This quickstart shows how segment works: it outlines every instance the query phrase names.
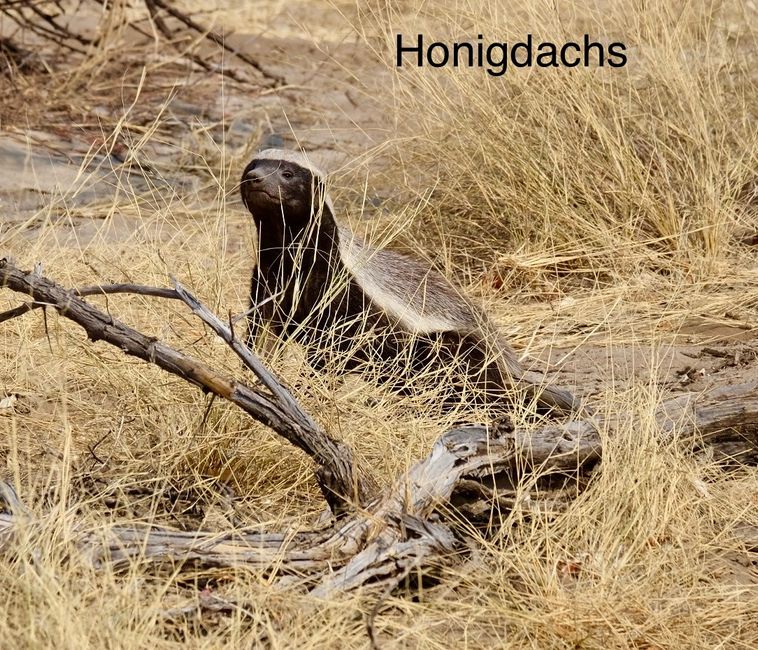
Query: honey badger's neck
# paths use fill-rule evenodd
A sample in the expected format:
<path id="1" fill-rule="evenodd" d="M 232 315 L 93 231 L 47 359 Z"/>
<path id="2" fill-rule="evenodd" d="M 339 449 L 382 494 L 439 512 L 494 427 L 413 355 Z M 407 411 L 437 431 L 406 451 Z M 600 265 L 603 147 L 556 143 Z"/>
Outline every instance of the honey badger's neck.
<path id="1" fill-rule="evenodd" d="M 332 271 L 339 262 L 339 249 L 336 225 L 330 212 L 326 208 L 323 214 L 314 216 L 305 228 L 291 228 L 287 221 L 287 214 L 280 215 L 278 220 L 255 219 L 258 235 L 258 266 L 263 273 L 280 284 L 296 274 L 302 276 L 318 273 L 324 281 L 328 281 Z"/>

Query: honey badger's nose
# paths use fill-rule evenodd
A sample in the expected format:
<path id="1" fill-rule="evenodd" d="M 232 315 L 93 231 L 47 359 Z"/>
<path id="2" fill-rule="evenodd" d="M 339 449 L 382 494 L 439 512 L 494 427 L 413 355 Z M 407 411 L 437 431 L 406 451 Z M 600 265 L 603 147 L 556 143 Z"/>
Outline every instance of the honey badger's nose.
<path id="1" fill-rule="evenodd" d="M 261 170 L 254 168 L 250 168 L 245 174 L 245 180 L 257 183 L 262 182 L 264 175 Z"/>

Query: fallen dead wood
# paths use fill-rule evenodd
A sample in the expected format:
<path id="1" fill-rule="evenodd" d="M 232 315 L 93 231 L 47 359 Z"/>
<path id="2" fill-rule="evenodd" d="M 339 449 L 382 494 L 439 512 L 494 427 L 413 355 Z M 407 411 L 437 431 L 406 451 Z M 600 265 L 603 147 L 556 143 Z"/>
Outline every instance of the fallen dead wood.
<path id="1" fill-rule="evenodd" d="M 195 22 L 189 15 L 180 11 L 164 0 L 144 0 L 152 18 L 161 32 L 170 41 L 174 38 L 171 31 L 166 25 L 159 12 L 162 11 L 176 19 L 191 30 L 214 43 L 256 70 L 261 75 L 278 86 L 284 84 L 285 80 L 281 77 L 266 71 L 254 58 L 229 45 L 225 38 Z M 209 64 L 199 56 L 193 55 L 191 59 L 207 70 L 213 71 L 214 67 Z M 239 81 L 233 71 L 215 66 L 221 73 Z"/>
<path id="2" fill-rule="evenodd" d="M 267 70 L 252 56 L 228 44 L 228 34 L 219 34 L 199 23 L 190 15 L 164 0 L 143 0 L 146 10 L 156 29 L 146 31 L 140 24 L 145 20 L 138 14 L 133 18 L 133 12 L 125 14 L 120 7 L 91 1 L 93 16 L 107 15 L 113 32 L 113 25 L 128 27 L 152 39 L 159 35 L 171 46 L 204 70 L 222 75 L 241 83 L 249 83 L 247 79 L 228 66 L 214 63 L 210 58 L 194 51 L 201 42 L 208 41 L 254 70 L 257 78 L 266 86 L 275 88 L 284 85 L 285 81 L 282 77 Z M 101 44 L 101 37 L 90 37 L 74 28 L 80 24 L 75 19 L 74 11 L 82 11 L 81 2 L 68 8 L 56 2 L 41 2 L 37 0 L 4 0 L 0 5 L 0 16 L 5 16 L 23 32 L 32 33 L 44 41 L 78 55 L 87 56 L 88 49 Z M 29 66 L 27 52 L 10 38 L 0 39 L 0 55 L 9 56 L 18 61 L 17 67 Z M 187 31 L 184 38 L 167 23 L 167 17 Z"/>
<path id="3" fill-rule="evenodd" d="M 279 533 L 223 532 L 185 532 L 117 525 L 98 532 L 81 532 L 74 542 L 82 554 L 96 565 L 108 562 L 123 568 L 134 562 L 166 562 L 208 567 L 245 565 L 281 574 L 296 574 L 314 595 L 323 597 L 369 585 L 393 585 L 414 569 L 453 561 L 461 543 L 451 518 L 451 504 L 460 490 L 469 495 L 464 505 L 472 512 L 500 510 L 504 507 L 496 484 L 506 479 L 514 484 L 522 474 L 538 471 L 544 474 L 581 469 L 600 460 L 601 442 L 597 427 L 591 423 L 575 421 L 560 425 L 550 425 L 533 431 L 522 429 L 491 429 L 478 425 L 460 427 L 442 435 L 426 458 L 416 464 L 364 509 L 339 522 L 337 526 L 323 531 L 298 531 Z M 675 433 L 681 443 L 698 449 L 701 445 L 740 445 L 745 452 L 758 453 L 758 383 L 717 389 L 705 394 L 687 394 L 664 403 L 656 415 L 656 424 L 666 437 Z M 19 517 L 31 523 L 30 514 L 0 514 L 0 539 L 10 540 Z M 482 487 L 480 493 L 470 489 L 472 482 Z M 14 494 L 9 485 L 0 495 Z"/>
<path id="4" fill-rule="evenodd" d="M 549 424 L 535 430 L 514 428 L 503 422 L 491 427 L 476 425 L 460 427 L 441 435 L 428 456 L 416 464 L 382 493 L 368 499 L 370 479 L 362 477 L 362 506 L 343 498 L 338 504 L 349 513 L 327 530 L 282 532 L 180 532 L 152 527 L 112 526 L 95 531 L 73 529 L 71 541 L 95 566 L 107 563 L 122 567 L 137 562 L 170 562 L 175 565 L 208 566 L 250 566 L 282 576 L 290 573 L 315 595 L 321 597 L 370 585 L 392 586 L 415 569 L 454 561 L 462 543 L 454 521 L 463 515 L 485 520 L 512 507 L 515 494 L 511 488 L 525 475 L 577 477 L 601 460 L 603 436 L 630 424 L 630 415 Z M 24 273 L 5 260 L 0 261 L 0 284 L 31 296 L 36 303 L 48 305 L 83 326 L 92 340 L 101 339 L 227 399 L 268 424 L 295 445 L 307 450 L 325 471 L 333 471 L 343 489 L 346 481 L 355 480 L 350 453 L 320 430 L 279 383 L 235 337 L 232 331 L 177 283 L 171 296 L 182 300 L 229 345 L 262 380 L 268 390 L 264 393 L 217 375 L 212 369 L 122 324 L 37 273 Z M 750 462 L 758 461 L 758 384 L 754 383 L 683 395 L 661 404 L 654 417 L 663 441 L 674 440 L 695 452 L 708 448 L 728 459 Z M 0 499 L 8 504 L 10 512 L 0 515 L 0 545 L 10 550 L 17 527 L 44 525 L 24 509 L 10 486 L 0 489 Z M 325 487 L 325 497 L 334 499 L 334 487 Z"/>
<path id="5" fill-rule="evenodd" d="M 758 420 L 755 415 L 758 410 L 758 391 L 755 384 L 743 384 L 718 387 L 704 394 L 690 393 L 663 402 L 658 409 L 656 420 L 662 433 L 671 437 L 676 436 L 691 444 L 694 451 L 709 450 L 720 460 L 734 460 L 746 464 L 758 464 Z"/>
<path id="6" fill-rule="evenodd" d="M 438 563 L 448 560 L 459 542 L 449 525 L 430 521 L 431 514 L 448 503 L 455 488 L 464 477 L 480 476 L 485 468 L 501 472 L 520 464 L 517 454 L 516 437 L 491 438 L 487 428 L 479 425 L 450 430 L 435 444 L 429 456 L 415 465 L 384 494 L 376 498 L 361 512 L 345 520 L 334 529 L 321 532 L 273 533 L 247 533 L 240 531 L 221 533 L 176 531 L 117 526 L 95 533 L 82 531 L 74 542 L 81 553 L 96 565 L 106 562 L 125 567 L 134 562 L 168 561 L 209 567 L 246 565 L 283 573 L 297 572 L 318 596 L 354 589 L 366 584 L 393 584 L 411 569 L 424 566 L 433 560 Z M 34 525 L 29 515 L 1 514 L 0 519 L 0 539 L 10 540 L 19 516 Z M 9 485 L 1 494 L 14 494 Z"/>

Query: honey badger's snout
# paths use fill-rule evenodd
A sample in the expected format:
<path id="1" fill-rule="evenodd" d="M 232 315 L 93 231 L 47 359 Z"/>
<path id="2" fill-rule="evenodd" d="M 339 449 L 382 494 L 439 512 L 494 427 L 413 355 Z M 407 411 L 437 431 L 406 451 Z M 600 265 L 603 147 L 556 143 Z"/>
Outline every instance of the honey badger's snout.
<path id="1" fill-rule="evenodd" d="M 282 192 L 282 189 L 275 173 L 268 169 L 257 166 L 253 163 L 244 171 L 241 183 L 241 191 L 243 199 L 250 209 L 257 204 L 274 202 L 279 203 Z"/>
<path id="2" fill-rule="evenodd" d="M 247 182 L 255 184 L 261 183 L 268 174 L 266 174 L 261 170 L 254 167 L 247 169 L 243 177 L 243 182 Z"/>

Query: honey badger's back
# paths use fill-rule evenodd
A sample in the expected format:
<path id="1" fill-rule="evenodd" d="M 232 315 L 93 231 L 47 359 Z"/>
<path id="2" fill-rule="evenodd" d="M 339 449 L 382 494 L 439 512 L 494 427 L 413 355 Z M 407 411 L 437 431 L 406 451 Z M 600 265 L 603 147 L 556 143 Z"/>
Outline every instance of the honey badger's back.
<path id="1" fill-rule="evenodd" d="M 348 228 L 341 226 L 339 230 L 341 259 L 369 298 L 389 317 L 394 327 L 399 328 L 414 336 L 430 337 L 441 335 L 449 351 L 467 357 L 466 362 L 475 366 L 469 374 L 472 383 L 483 389 L 491 401 L 500 401 L 504 396 L 504 389 L 517 388 L 546 409 L 556 408 L 566 412 L 578 411 L 580 404 L 569 391 L 545 383 L 543 376 L 533 372 L 524 372 L 514 352 L 485 313 L 470 303 L 453 284 L 423 261 L 389 250 L 375 249 L 367 245 Z M 386 269 L 395 270 L 391 275 Z"/>
<path id="2" fill-rule="evenodd" d="M 454 329 L 469 329 L 476 326 L 473 310 L 468 303 L 445 278 L 421 261 L 391 250 L 373 248 L 367 245 L 346 226 L 338 226 L 340 258 L 359 283 L 371 300 L 401 326 L 413 332 L 444 331 Z"/>
<path id="3" fill-rule="evenodd" d="M 324 174 L 298 152 L 268 150 L 250 164 L 243 175 L 242 195 L 259 228 L 260 250 L 281 266 L 289 258 L 291 268 L 272 273 L 263 260 L 253 274 L 252 303 L 268 305 L 262 316 L 271 323 L 295 322 L 295 330 L 274 327 L 278 334 L 288 330 L 303 341 L 304 313 L 321 330 L 334 326 L 343 332 L 339 347 L 327 336 L 311 337 L 310 341 L 319 340 L 321 348 L 316 358 L 325 358 L 331 352 L 324 347 L 338 347 L 344 351 L 344 334 L 357 335 L 360 329 L 371 329 L 381 342 L 369 355 L 383 358 L 386 368 L 383 378 L 398 390 L 403 382 L 389 375 L 397 371 L 397 359 L 401 351 L 412 357 L 408 366 L 411 372 L 424 364 L 455 365 L 465 376 L 463 384 L 472 383 L 483 389 L 488 400 L 500 400 L 515 386 L 532 395 L 542 407 L 574 410 L 575 400 L 569 393 L 556 388 L 538 386 L 540 377 L 530 376 L 526 382 L 515 355 L 483 312 L 473 306 L 450 282 L 424 262 L 401 253 L 369 247 L 347 227 L 336 224 L 331 203 L 323 188 Z M 282 177 L 276 191 L 281 201 L 276 209 L 270 210 L 272 191 L 260 195 L 244 185 L 250 168 L 254 170 L 259 159 L 268 176 L 254 181 L 270 180 L 284 168 L 312 175 L 312 181 L 293 190 L 288 180 Z M 318 195 L 320 201 L 311 203 L 311 214 L 298 214 L 293 206 L 301 204 L 304 197 L 292 195 L 305 189 Z M 293 248 L 318 251 L 305 264 L 294 266 Z M 288 234 L 286 223 L 303 221 L 307 219 L 310 227 Z M 369 354 L 362 348 L 354 352 L 356 359 Z M 342 288 L 327 292 L 325 287 L 340 283 Z M 346 363 L 345 368 L 357 367 L 358 363 Z M 299 287 L 293 295 L 290 284 Z"/>

